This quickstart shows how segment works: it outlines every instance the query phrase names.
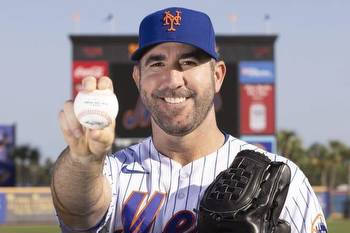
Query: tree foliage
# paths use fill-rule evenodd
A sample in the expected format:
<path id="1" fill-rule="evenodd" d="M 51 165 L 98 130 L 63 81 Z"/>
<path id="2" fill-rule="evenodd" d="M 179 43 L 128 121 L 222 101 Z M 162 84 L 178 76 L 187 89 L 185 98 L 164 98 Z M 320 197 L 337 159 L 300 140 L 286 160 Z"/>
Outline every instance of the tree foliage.
<path id="1" fill-rule="evenodd" d="M 349 172 L 348 168 L 350 165 L 350 147 L 339 141 L 333 140 L 328 142 L 327 144 L 315 143 L 307 147 L 304 146 L 300 137 L 295 132 L 288 130 L 282 130 L 277 133 L 277 153 L 290 159 L 300 167 L 308 178 L 312 185 L 321 185 L 326 186 L 332 189 L 341 184 L 348 184 L 348 180 Z M 50 184 L 50 172 L 53 166 L 53 162 L 48 158 L 40 163 L 41 155 L 39 150 L 28 145 L 21 145 L 14 148 L 12 154 L 12 158 L 16 167 L 16 174 L 17 186 L 46 186 Z"/>
<path id="2" fill-rule="evenodd" d="M 282 130 L 277 133 L 277 153 L 290 159 L 300 167 L 308 178 L 312 185 L 321 185 L 326 186 L 332 189 L 341 184 L 348 184 L 348 166 L 350 166 L 350 148 L 342 142 L 335 140 L 329 141 L 327 144 L 315 143 L 308 147 L 304 147 L 300 138 L 294 131 Z"/>
<path id="3" fill-rule="evenodd" d="M 41 155 L 39 150 L 28 145 L 21 145 L 14 148 L 12 152 L 11 157 L 14 162 L 16 171 L 16 186 L 46 186 L 50 184 L 50 171 L 53 166 L 53 162 L 49 159 L 46 159 L 42 165 L 40 162 Z"/>

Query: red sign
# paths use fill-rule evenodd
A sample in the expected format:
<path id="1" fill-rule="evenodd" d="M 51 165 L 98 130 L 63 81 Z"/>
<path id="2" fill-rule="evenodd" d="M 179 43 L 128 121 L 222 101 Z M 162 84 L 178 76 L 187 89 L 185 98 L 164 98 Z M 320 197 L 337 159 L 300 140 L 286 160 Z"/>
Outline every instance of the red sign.
<path id="1" fill-rule="evenodd" d="M 101 46 L 85 46 L 81 48 L 82 53 L 87 57 L 92 58 L 99 57 L 97 56 L 102 56 L 103 54 L 103 47 Z"/>
<path id="2" fill-rule="evenodd" d="M 268 84 L 264 85 L 260 84 L 248 85 L 241 85 L 240 88 L 240 131 L 241 135 L 246 134 L 275 134 L 275 97 L 274 86 Z"/>
<path id="3" fill-rule="evenodd" d="M 99 78 L 103 76 L 109 76 L 109 65 L 107 61 L 73 61 L 72 73 L 73 81 L 73 87 L 72 89 L 73 93 L 73 97 L 75 97 L 77 93 L 81 90 L 81 83 L 82 79 L 88 76 L 93 76 L 97 78 Z"/>

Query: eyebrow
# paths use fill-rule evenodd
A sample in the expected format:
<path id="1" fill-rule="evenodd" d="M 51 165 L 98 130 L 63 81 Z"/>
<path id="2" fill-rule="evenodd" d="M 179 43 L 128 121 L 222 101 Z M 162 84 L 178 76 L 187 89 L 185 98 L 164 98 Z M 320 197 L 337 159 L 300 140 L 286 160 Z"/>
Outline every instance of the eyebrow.
<path id="1" fill-rule="evenodd" d="M 156 61 L 164 61 L 166 57 L 164 56 L 166 55 L 160 54 L 153 54 L 155 55 L 151 55 L 146 59 L 145 64 L 146 67 L 149 63 Z"/>
<path id="2" fill-rule="evenodd" d="M 184 59 L 193 58 L 198 60 L 199 61 L 205 60 L 209 58 L 209 54 L 208 56 L 206 53 L 199 49 L 194 49 L 194 50 L 187 53 L 182 54 L 179 56 L 179 60 Z M 146 60 L 144 64 L 146 66 L 150 64 L 152 62 L 158 61 L 162 61 L 166 60 L 166 56 L 163 54 L 152 54 L 154 55 L 150 55 Z"/>

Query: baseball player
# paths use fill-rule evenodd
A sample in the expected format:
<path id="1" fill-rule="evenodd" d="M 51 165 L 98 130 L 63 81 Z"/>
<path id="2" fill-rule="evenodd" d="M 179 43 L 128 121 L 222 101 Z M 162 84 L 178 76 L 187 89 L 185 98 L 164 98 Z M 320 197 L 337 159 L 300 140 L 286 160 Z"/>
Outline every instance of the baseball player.
<path id="1" fill-rule="evenodd" d="M 219 92 L 226 73 L 225 63 L 220 60 L 215 49 L 215 34 L 209 17 L 205 13 L 183 8 L 174 7 L 158 11 L 146 16 L 140 24 L 139 33 L 139 47 L 131 57 L 136 63 L 133 70 L 133 78 L 144 104 L 151 114 L 152 135 L 139 143 L 114 153 L 109 151 L 114 140 L 115 123 L 101 130 L 83 129 L 74 115 L 72 101 L 67 101 L 59 115 L 60 126 L 68 146 L 58 158 L 54 169 L 51 186 L 53 199 L 62 231 L 67 232 L 133 232 L 137 233 L 204 232 L 269 232 L 316 233 L 327 232 L 325 219 L 316 196 L 303 172 L 292 162 L 283 157 L 269 153 L 227 134 L 219 129 L 216 122 L 213 100 L 215 93 Z M 104 77 L 97 79 L 89 77 L 84 79 L 82 84 L 85 91 L 92 91 L 96 89 L 113 89 L 111 79 Z"/>

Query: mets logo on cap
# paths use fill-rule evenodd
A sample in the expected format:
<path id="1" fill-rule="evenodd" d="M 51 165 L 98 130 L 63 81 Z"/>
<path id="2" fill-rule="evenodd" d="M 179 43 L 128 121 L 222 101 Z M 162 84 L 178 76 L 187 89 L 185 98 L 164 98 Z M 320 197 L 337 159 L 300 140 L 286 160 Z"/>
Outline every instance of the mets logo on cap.
<path id="1" fill-rule="evenodd" d="M 321 214 L 318 214 L 314 219 L 312 222 L 312 227 L 311 232 L 314 233 L 326 233 L 328 232 L 327 228 L 325 224 L 325 222 Z"/>
<path id="2" fill-rule="evenodd" d="M 163 18 L 163 26 L 167 25 L 170 27 L 166 30 L 169 31 L 176 31 L 175 26 L 179 26 L 182 18 L 181 17 L 181 12 L 177 10 L 176 9 L 176 14 L 174 15 L 169 11 L 165 11 Z"/>

